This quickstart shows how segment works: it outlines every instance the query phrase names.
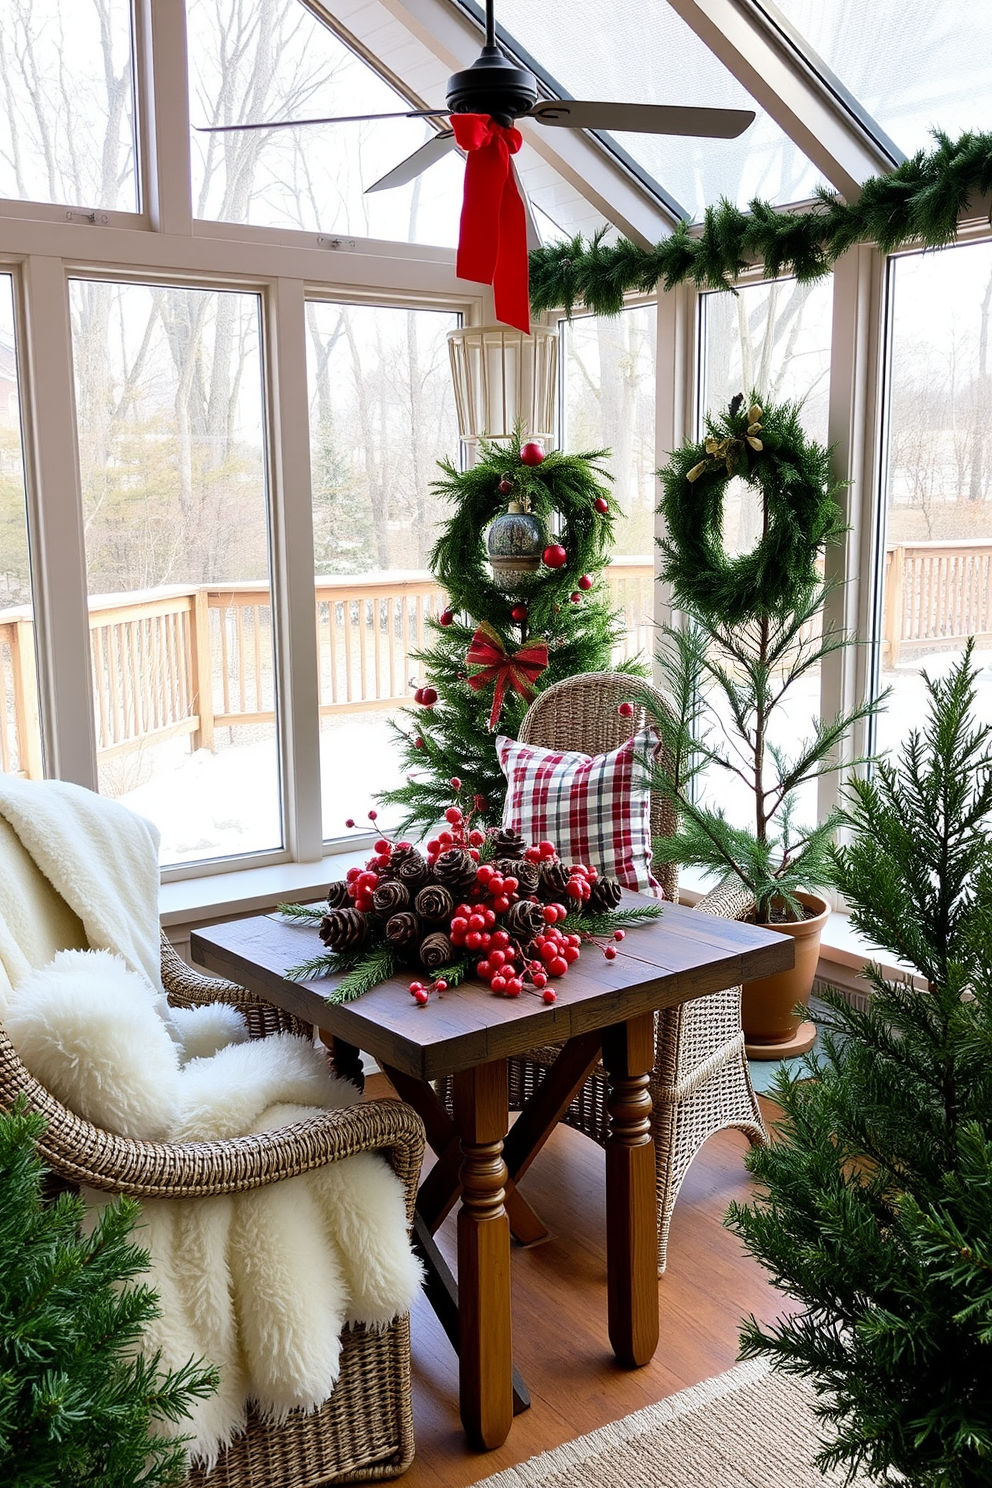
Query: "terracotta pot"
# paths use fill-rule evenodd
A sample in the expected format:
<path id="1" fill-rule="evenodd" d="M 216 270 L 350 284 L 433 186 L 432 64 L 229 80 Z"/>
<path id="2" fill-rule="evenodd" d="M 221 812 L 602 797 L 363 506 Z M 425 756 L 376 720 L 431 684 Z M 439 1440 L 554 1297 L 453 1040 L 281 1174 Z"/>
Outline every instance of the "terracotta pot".
<path id="1" fill-rule="evenodd" d="M 804 1022 L 794 1011 L 797 1005 L 807 1006 L 818 962 L 821 931 L 831 911 L 828 901 L 811 893 L 800 892 L 795 896 L 814 916 L 803 921 L 776 923 L 763 927 L 792 937 L 795 942 L 795 964 L 792 969 L 744 983 L 742 991 L 742 1020 L 748 1057 L 772 1059 L 790 1057 L 806 1051 L 815 1040 L 816 1030 L 813 1022 Z"/>

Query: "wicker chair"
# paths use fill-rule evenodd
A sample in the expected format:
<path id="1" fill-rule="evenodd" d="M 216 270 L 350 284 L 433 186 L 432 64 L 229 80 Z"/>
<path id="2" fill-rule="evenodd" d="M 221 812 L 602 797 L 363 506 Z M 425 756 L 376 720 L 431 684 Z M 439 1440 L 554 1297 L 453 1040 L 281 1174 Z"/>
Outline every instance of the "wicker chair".
<path id="1" fill-rule="evenodd" d="M 411 1223 L 424 1147 L 423 1123 L 408 1106 L 393 1100 L 370 1101 L 272 1131 L 222 1141 L 173 1145 L 134 1141 L 100 1130 L 64 1107 L 30 1076 L 0 1027 L 0 1109 L 8 1109 L 21 1092 L 48 1123 L 38 1153 L 55 1176 L 67 1183 L 143 1198 L 189 1198 L 244 1191 L 312 1170 L 362 1151 L 382 1150 L 404 1184 Z M 411 1398 L 409 1317 L 402 1317 L 382 1332 L 354 1327 L 344 1333 L 339 1380 L 330 1399 L 315 1413 L 293 1412 L 281 1426 L 272 1426 L 250 1412 L 247 1430 L 233 1441 L 210 1473 L 193 1467 L 183 1488 L 317 1488 L 320 1484 L 392 1478 L 404 1472 L 414 1457 Z M 311 1029 L 227 982 L 199 975 L 184 964 L 163 936 L 161 976 L 171 1002 L 182 1007 L 222 1000 L 244 1011 L 252 1038 L 287 1029 L 311 1037 Z"/>
<path id="2" fill-rule="evenodd" d="M 707 1138 L 724 1127 L 742 1129 L 752 1145 L 765 1145 L 768 1139 L 750 1079 L 741 1026 L 741 988 L 737 987 L 662 1012 L 657 1017 L 655 1062 L 651 1086 L 659 1218 L 658 1273 L 665 1271 L 670 1223 L 677 1195 L 692 1158 Z M 543 748 L 578 751 L 592 755 L 613 751 L 645 725 L 645 708 L 636 706 L 632 719 L 618 716 L 619 703 L 649 694 L 659 709 L 667 706 L 664 696 L 654 688 L 614 673 L 588 673 L 561 681 L 539 694 L 523 719 L 519 733 L 520 740 Z M 608 1134 L 606 1071 L 600 1066 L 595 1070 L 564 1115 L 563 1121 L 603 1145 Z M 511 1107 L 518 1110 L 536 1089 L 559 1050 L 551 1046 L 510 1061 Z M 728 881 L 700 900 L 696 911 L 742 920 L 753 906 L 745 891 Z M 656 794 L 652 799 L 652 836 L 667 835 L 675 825 L 671 806 Z M 677 864 L 654 864 L 654 870 L 667 899 L 677 898 Z"/>

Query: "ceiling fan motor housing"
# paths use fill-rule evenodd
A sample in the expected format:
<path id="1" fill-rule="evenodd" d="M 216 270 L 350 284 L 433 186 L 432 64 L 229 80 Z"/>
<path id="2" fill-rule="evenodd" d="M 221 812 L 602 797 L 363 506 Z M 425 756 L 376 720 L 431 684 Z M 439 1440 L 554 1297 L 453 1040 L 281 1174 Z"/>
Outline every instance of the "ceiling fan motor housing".
<path id="1" fill-rule="evenodd" d="M 538 99 L 536 80 L 531 72 L 510 62 L 496 46 L 486 46 L 471 67 L 456 73 L 448 79 L 446 102 L 451 112 L 489 114 L 499 122 L 507 126 L 530 110 Z"/>

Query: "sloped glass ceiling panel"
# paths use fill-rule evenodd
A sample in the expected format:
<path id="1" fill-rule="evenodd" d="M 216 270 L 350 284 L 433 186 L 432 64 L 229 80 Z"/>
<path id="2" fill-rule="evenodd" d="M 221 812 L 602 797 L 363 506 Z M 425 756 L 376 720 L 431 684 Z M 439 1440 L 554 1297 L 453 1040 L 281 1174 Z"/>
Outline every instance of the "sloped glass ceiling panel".
<path id="1" fill-rule="evenodd" d="M 391 119 L 382 121 L 227 134 L 191 133 L 194 215 L 200 218 L 447 246 L 456 243 L 463 173 L 462 159 L 453 152 L 406 186 L 366 196 L 365 189 L 431 138 L 434 130 L 423 120 Z M 191 124 L 221 124 L 396 111 L 412 106 L 297 0 L 187 0 Z"/>
<path id="2" fill-rule="evenodd" d="M 967 129 L 986 130 L 992 127 L 992 2 L 986 0 L 833 0 L 778 0 L 778 9 L 841 82 L 907 155 L 932 145 L 931 130 L 938 127 L 953 136 Z"/>
<path id="3" fill-rule="evenodd" d="M 497 0 L 497 20 L 544 69 L 575 97 L 598 100 L 756 109 L 757 119 L 738 140 L 693 139 L 626 133 L 615 135 L 616 142 L 696 219 L 723 196 L 743 207 L 755 196 L 780 204 L 807 199 L 820 178 L 814 166 L 763 111 L 665 0 L 613 0 L 607 11 L 595 0 Z"/>

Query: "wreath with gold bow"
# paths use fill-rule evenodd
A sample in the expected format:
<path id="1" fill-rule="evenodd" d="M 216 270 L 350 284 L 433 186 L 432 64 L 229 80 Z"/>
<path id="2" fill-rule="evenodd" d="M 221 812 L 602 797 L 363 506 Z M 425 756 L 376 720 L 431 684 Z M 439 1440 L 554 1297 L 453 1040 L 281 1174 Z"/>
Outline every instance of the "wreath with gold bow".
<path id="1" fill-rule="evenodd" d="M 726 625 L 787 613 L 818 580 L 817 561 L 826 543 L 843 529 L 837 495 L 844 485 L 831 477 L 829 450 L 806 436 L 800 421 L 800 405 L 786 403 L 772 407 L 753 391 L 746 403 L 742 394 L 735 397 L 726 413 L 706 419 L 706 438 L 685 443 L 658 474 L 663 490 L 659 511 L 665 519 L 668 535 L 659 541 L 663 556 L 661 578 L 672 586 L 674 604 Z M 758 490 L 762 504 L 762 536 L 752 551 L 730 558 L 723 544 L 723 508 L 728 485 L 736 476 Z"/>

